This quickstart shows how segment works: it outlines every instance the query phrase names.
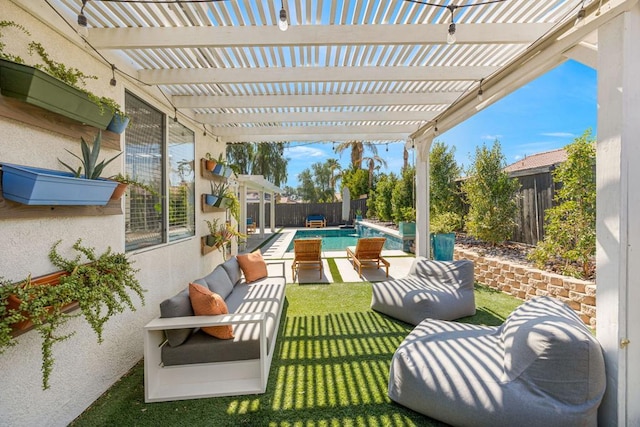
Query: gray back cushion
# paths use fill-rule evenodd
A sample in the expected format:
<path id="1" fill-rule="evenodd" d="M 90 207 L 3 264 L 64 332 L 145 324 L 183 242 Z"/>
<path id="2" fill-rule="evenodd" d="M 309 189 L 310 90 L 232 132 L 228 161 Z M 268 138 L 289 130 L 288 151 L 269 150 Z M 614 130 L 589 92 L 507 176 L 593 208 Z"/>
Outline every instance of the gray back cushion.
<path id="1" fill-rule="evenodd" d="M 576 313 L 566 305 L 550 297 L 538 297 L 521 305 L 507 318 L 500 331 L 505 353 L 504 372 L 510 382 L 520 377 L 524 381 L 535 385 L 557 399 L 573 404 L 579 404 L 596 395 L 602 387 L 604 380 L 604 372 L 600 372 L 598 366 L 602 365 L 601 347 Z"/>
<path id="2" fill-rule="evenodd" d="M 213 292 L 219 295 L 225 300 L 233 290 L 233 286 L 234 286 L 225 269 L 222 265 L 218 265 L 211 273 L 201 279 L 194 281 L 194 283 L 200 284 L 209 288 Z"/>
<path id="3" fill-rule="evenodd" d="M 181 317 L 188 316 L 194 316 L 194 314 L 189 296 L 188 289 L 186 289 L 172 297 L 161 302 L 160 307 L 160 317 L 163 318 Z M 177 347 L 184 343 L 191 334 L 194 328 L 186 328 L 184 329 L 178 329 L 166 330 L 165 332 L 169 345 L 173 347 Z"/>
<path id="4" fill-rule="evenodd" d="M 416 257 L 410 269 L 409 274 L 417 277 L 426 279 L 444 285 L 449 285 L 455 288 L 473 287 L 474 279 L 474 266 L 473 262 L 468 260 L 446 261 L 435 261 L 427 259 L 423 257 Z"/>
<path id="5" fill-rule="evenodd" d="M 234 286 L 238 284 L 242 278 L 242 274 L 241 269 L 236 257 L 234 256 L 222 264 L 222 266 L 228 274 L 230 280 Z"/>

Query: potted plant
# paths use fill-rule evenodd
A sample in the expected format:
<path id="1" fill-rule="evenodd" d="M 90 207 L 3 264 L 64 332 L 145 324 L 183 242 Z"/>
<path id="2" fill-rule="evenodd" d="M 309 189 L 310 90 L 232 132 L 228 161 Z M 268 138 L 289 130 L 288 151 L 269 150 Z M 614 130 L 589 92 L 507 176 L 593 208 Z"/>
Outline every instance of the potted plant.
<path id="1" fill-rule="evenodd" d="M 210 172 L 214 171 L 215 167 L 216 167 L 217 163 L 216 159 L 210 154 L 212 153 L 207 152 L 205 156 L 205 169 Z"/>
<path id="2" fill-rule="evenodd" d="M 30 36 L 30 32 L 22 26 L 12 21 L 0 21 L 0 90 L 2 94 L 45 109 L 86 124 L 105 130 L 113 118 L 115 111 L 122 111 L 117 103 L 109 98 L 101 98 L 84 89 L 87 79 L 97 79 L 96 76 L 86 74 L 78 69 L 53 60 L 39 42 L 33 41 L 28 43 L 29 55 L 37 54 L 43 62 L 27 66 L 23 58 L 5 51 L 6 44 L 1 42 L 2 30 L 9 28 L 14 28 L 20 31 L 25 35 Z M 106 113 L 105 105 L 109 108 L 110 113 Z"/>
<path id="3" fill-rule="evenodd" d="M 209 233 L 206 237 L 206 245 L 212 247 L 219 249 L 223 252 L 223 256 L 226 255 L 225 248 L 234 238 L 246 238 L 246 236 L 233 227 L 228 220 L 224 224 L 218 225 L 219 221 L 216 217 L 213 221 L 205 220 L 209 229 Z"/>
<path id="4" fill-rule="evenodd" d="M 106 106 L 109 110 L 112 116 L 111 120 L 107 126 L 107 130 L 118 134 L 122 134 L 130 124 L 130 116 L 123 111 L 121 107 L 116 101 L 111 98 L 105 97 L 100 97 L 100 104 Z"/>
<path id="5" fill-rule="evenodd" d="M 453 255 L 455 240 L 455 230 L 460 229 L 461 218 L 456 214 L 451 212 L 434 214 L 430 222 L 430 238 L 432 250 L 432 256 L 434 260 L 443 261 L 449 261 L 453 260 Z"/>
<path id="6" fill-rule="evenodd" d="M 110 159 L 98 162 L 101 142 L 101 132 L 98 132 L 91 149 L 85 140 L 81 139 L 82 158 L 72 153 L 68 150 L 72 155 L 80 160 L 82 164 L 76 169 L 61 161 L 60 162 L 72 172 L 68 172 L 4 163 L 2 167 L 3 195 L 6 199 L 29 205 L 106 205 L 114 192 L 117 182 L 99 177 L 104 168 L 122 153 L 119 153 Z"/>
<path id="7" fill-rule="evenodd" d="M 416 231 L 415 219 L 416 215 L 415 208 L 411 207 L 405 207 L 401 209 L 401 220 L 398 225 L 399 229 L 400 236 L 415 236 Z"/>
<path id="8" fill-rule="evenodd" d="M 118 184 L 111 197 L 111 200 L 119 200 L 124 194 L 129 185 L 139 188 L 155 196 L 160 197 L 160 194 L 154 189 L 150 186 L 130 177 L 128 174 L 123 175 L 119 172 L 118 174 L 108 178 L 115 181 L 119 183 Z"/>
<path id="9" fill-rule="evenodd" d="M 217 186 L 213 181 L 210 181 L 210 192 L 209 194 L 205 194 L 205 203 L 210 206 L 215 206 L 215 207 L 219 206 L 219 201 L 220 197 L 218 193 Z"/>
<path id="10" fill-rule="evenodd" d="M 362 210 L 360 209 L 356 209 L 355 212 L 355 218 L 357 221 L 361 221 L 363 219 L 362 214 Z"/>
<path id="11" fill-rule="evenodd" d="M 79 254 L 71 260 L 63 257 L 56 251 L 61 241 L 57 241 L 50 250 L 49 258 L 54 266 L 62 270 L 55 282 L 35 283 L 29 275 L 25 280 L 15 283 L 4 282 L 0 288 L 0 352 L 9 346 L 15 345 L 13 338 L 15 324 L 27 321 L 31 322 L 42 338 L 42 382 L 43 390 L 49 388 L 49 377 L 53 367 L 54 359 L 52 348 L 55 343 L 70 338 L 74 333 L 61 336 L 57 332 L 73 315 L 66 312 L 66 308 L 77 301 L 81 314 L 97 335 L 98 344 L 103 341 L 103 329 L 106 322 L 115 315 L 128 308 L 135 312 L 135 306 L 129 294 L 131 292 L 136 294 L 144 305 L 144 291 L 135 276 L 137 271 L 123 253 L 114 252 L 109 248 L 98 256 L 94 248 L 83 246 L 80 238 L 72 247 Z M 10 303 L 10 299 L 17 301 L 17 305 Z"/>
<path id="12" fill-rule="evenodd" d="M 229 184 L 225 182 L 214 183 L 214 181 L 210 182 L 211 188 L 211 194 L 217 198 L 213 206 L 218 207 L 226 207 L 228 199 L 227 194 L 229 190 Z"/>

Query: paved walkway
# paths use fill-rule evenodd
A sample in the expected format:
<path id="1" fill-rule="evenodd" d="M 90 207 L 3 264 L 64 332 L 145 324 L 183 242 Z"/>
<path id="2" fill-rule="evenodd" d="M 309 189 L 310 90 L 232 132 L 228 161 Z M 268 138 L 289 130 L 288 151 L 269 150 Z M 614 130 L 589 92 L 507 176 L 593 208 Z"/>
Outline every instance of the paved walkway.
<path id="1" fill-rule="evenodd" d="M 359 278 L 356 270 L 354 270 L 351 261 L 346 259 L 346 251 L 322 251 L 323 265 L 323 274 L 320 278 L 318 270 L 301 270 L 296 281 L 300 283 L 332 283 L 336 281 L 330 271 L 328 259 L 334 259 L 343 282 L 378 281 L 399 278 L 406 276 L 413 261 L 413 255 L 399 250 L 383 250 L 382 255 L 390 262 L 389 277 L 385 276 L 384 265 L 381 269 L 369 268 L 363 269 L 363 277 Z M 293 258 L 293 252 L 286 251 L 296 232 L 297 228 L 285 228 L 274 234 L 269 230 L 265 230 L 265 234 L 253 233 L 249 235 L 245 251 L 250 252 L 260 247 L 263 257 L 267 260 L 283 260 L 285 264 L 285 273 L 288 282 L 293 282 L 291 266 Z"/>

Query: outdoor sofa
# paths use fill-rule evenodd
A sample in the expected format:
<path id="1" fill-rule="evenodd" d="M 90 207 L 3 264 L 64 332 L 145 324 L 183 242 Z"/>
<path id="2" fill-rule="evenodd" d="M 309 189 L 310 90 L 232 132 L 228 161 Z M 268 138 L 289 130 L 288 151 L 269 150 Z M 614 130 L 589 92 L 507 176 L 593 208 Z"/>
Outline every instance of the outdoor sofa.
<path id="1" fill-rule="evenodd" d="M 253 254 L 233 257 L 217 267 L 206 276 L 193 282 L 185 289 L 160 303 L 160 316 L 147 324 L 144 328 L 145 401 L 150 402 L 248 394 L 257 394 L 265 392 L 285 298 L 285 270 L 283 261 L 266 265 L 260 256 Z M 209 315 L 195 315 L 192 299 L 210 291 L 224 299 L 229 314 Z M 215 338 L 202 330 L 214 326 L 214 332 L 222 332 L 225 339 Z M 268 273 L 267 277 L 255 278 Z"/>
<path id="2" fill-rule="evenodd" d="M 416 325 L 426 318 L 432 318 L 446 320 L 451 320 L 474 315 L 476 310 L 474 292 L 474 263 L 468 260 L 448 261 L 433 261 L 423 257 L 416 257 L 411 266 L 408 275 L 403 278 L 372 283 L 372 309 L 408 323 Z"/>
<path id="3" fill-rule="evenodd" d="M 326 219 L 323 215 L 317 214 L 311 214 L 313 215 L 308 215 L 305 221 L 305 227 L 314 228 L 321 228 L 326 227 Z"/>
<path id="4" fill-rule="evenodd" d="M 508 316 L 501 326 L 493 327 L 430 319 L 424 320 L 408 335 L 395 352 L 391 364 L 388 393 L 391 400 L 425 415 L 455 426 L 596 426 L 598 409 L 606 387 L 605 366 L 601 347 L 591 332 L 573 310 L 563 303 L 550 297 L 538 297 L 524 303 Z"/>

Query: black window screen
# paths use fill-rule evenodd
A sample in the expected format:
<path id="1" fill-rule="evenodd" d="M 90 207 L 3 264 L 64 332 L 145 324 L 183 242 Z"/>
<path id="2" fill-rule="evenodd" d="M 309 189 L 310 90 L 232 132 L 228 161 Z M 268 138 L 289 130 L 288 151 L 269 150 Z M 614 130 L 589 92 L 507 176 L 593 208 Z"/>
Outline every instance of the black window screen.
<path id="1" fill-rule="evenodd" d="M 163 204 L 160 195 L 164 194 L 163 184 L 164 180 L 164 115 L 160 112 L 130 93 L 126 93 L 125 100 L 126 113 L 131 117 L 131 123 L 125 134 L 125 169 L 128 176 L 152 188 L 157 195 L 135 186 L 129 185 L 125 202 L 126 231 L 125 229 L 126 250 L 134 250 L 164 242 L 163 223 Z"/>
<path id="2" fill-rule="evenodd" d="M 168 131 L 169 139 L 168 147 L 169 165 L 169 241 L 174 241 L 178 239 L 195 235 L 195 138 L 193 132 L 178 122 L 169 119 Z"/>

